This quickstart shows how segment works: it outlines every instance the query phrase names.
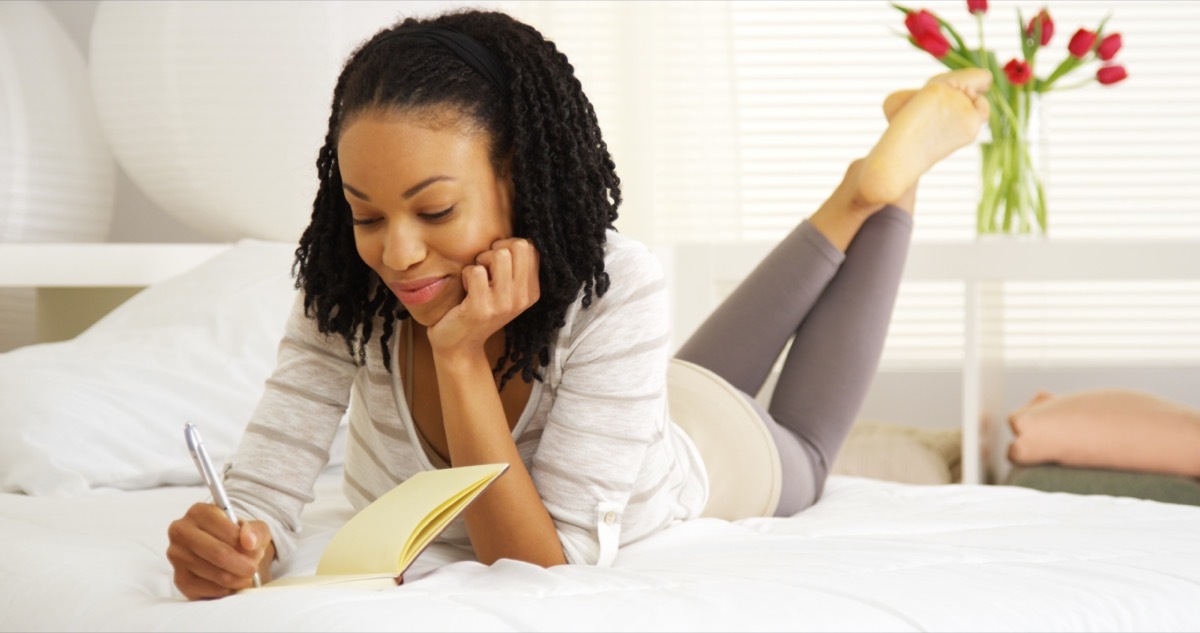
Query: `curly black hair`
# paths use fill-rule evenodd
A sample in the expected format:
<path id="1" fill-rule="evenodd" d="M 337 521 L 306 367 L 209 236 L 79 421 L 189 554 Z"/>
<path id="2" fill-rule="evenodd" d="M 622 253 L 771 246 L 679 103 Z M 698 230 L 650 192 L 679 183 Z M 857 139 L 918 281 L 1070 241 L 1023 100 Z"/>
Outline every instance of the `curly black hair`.
<path id="1" fill-rule="evenodd" d="M 315 320 L 321 333 L 341 335 L 358 364 L 364 364 L 374 316 L 382 317 L 381 345 L 385 367 L 392 371 L 388 343 L 398 319 L 408 318 L 407 311 L 357 254 L 349 205 L 343 193 L 337 153 L 339 134 L 357 115 L 374 111 L 421 114 L 448 109 L 486 133 L 493 167 L 499 170 L 509 156 L 514 187 L 514 236 L 529 239 L 540 254 L 540 299 L 505 327 L 505 351 L 492 371 L 500 375 L 500 388 L 518 372 L 526 382 L 542 378 L 538 368 L 549 364 L 549 349 L 556 331 L 564 325 L 566 311 L 581 296 L 585 309 L 610 286 L 603 260 L 607 229 L 613 228 L 621 200 L 620 183 L 592 107 L 566 56 L 534 28 L 498 11 L 462 10 L 427 19 L 408 18 L 375 34 L 349 56 L 336 83 L 325 142 L 316 161 L 320 182 L 310 222 L 296 250 L 296 287 L 303 289 L 306 315 Z M 474 38 L 493 53 L 511 80 L 506 94 L 441 44 L 422 37 L 387 37 L 398 28 L 433 25 L 451 28 Z"/>

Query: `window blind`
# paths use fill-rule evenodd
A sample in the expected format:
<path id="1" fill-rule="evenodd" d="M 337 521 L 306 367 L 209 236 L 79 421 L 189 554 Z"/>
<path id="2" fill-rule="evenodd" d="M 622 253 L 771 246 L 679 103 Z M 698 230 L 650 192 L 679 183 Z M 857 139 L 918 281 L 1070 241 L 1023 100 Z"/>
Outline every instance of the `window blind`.
<path id="1" fill-rule="evenodd" d="M 849 162 L 867 152 L 886 126 L 879 104 L 889 91 L 919 86 L 945 67 L 904 40 L 903 16 L 886 2 L 821 0 L 786 2 L 741 0 L 732 2 L 508 2 L 500 5 L 543 31 L 570 57 L 596 108 L 622 178 L 626 198 L 618 228 L 648 243 L 776 241 L 818 206 L 837 184 Z M 1117 85 L 1051 92 L 1038 101 L 1035 150 L 1048 195 L 1051 240 L 1200 239 L 1200 126 L 1194 103 L 1200 96 L 1200 49 L 1191 42 L 1200 28 L 1200 1 L 992 1 L 984 21 L 984 41 L 1002 62 L 1019 54 L 1017 10 L 1027 18 L 1047 6 L 1057 26 L 1054 38 L 1038 57 L 1042 69 L 1063 59 L 1071 33 L 1111 15 L 1105 32 L 1121 32 L 1125 45 L 1116 58 L 1129 69 L 1130 78 Z M 1200 282 L 1109 283 L 1099 280 L 1085 283 L 1022 282 L 1006 284 L 1003 291 L 1005 356 L 1012 364 L 1200 363 Z M 883 362 L 893 366 L 957 366 L 963 358 L 962 284 L 906 282 L 898 300 Z M 921 180 L 913 249 L 928 241 L 973 241 L 980 149 L 972 144 L 939 163 Z M 961 0 L 902 2 L 913 8 L 928 8 L 952 23 L 971 46 L 979 41 L 975 21 Z M 1067 83 L 1086 76 L 1081 69 Z"/>

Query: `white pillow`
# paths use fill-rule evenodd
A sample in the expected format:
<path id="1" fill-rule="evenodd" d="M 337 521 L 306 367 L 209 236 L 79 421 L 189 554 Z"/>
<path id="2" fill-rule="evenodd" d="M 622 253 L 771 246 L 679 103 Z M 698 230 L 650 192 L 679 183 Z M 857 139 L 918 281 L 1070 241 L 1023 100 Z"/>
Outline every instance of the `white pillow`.
<path id="1" fill-rule="evenodd" d="M 201 483 L 184 441 L 183 426 L 189 420 L 197 425 L 215 463 L 231 455 L 274 367 L 277 347 L 296 292 L 290 272 L 296 245 L 246 240 L 192 270 L 146 288 L 73 340 L 18 349 L 0 355 L 0 491 L 34 494 L 78 494 L 97 487 L 138 489 L 170 484 Z"/>

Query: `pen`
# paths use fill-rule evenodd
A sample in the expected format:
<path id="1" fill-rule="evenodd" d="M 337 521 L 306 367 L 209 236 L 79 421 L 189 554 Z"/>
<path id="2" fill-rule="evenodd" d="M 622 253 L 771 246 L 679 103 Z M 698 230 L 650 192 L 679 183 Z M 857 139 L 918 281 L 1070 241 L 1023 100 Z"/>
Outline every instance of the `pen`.
<path id="1" fill-rule="evenodd" d="M 217 475 L 209 458 L 197 428 L 189 421 L 185 426 L 185 436 L 189 451 L 202 477 L 209 488 L 215 502 L 235 525 L 238 525 L 238 519 L 233 510 L 221 480 Z M 253 578 L 255 587 L 261 587 L 260 575 L 255 571 Z"/>

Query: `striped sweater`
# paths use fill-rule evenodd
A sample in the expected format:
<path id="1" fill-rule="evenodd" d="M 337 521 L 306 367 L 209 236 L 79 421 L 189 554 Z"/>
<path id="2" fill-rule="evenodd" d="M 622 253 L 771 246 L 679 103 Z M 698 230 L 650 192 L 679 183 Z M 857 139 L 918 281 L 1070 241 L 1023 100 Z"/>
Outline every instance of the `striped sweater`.
<path id="1" fill-rule="evenodd" d="M 612 283 L 608 291 L 583 310 L 580 300 L 570 307 L 552 345 L 549 359 L 513 432 L 515 444 L 556 526 L 568 562 L 608 565 L 620 546 L 638 540 L 679 521 L 697 517 L 709 493 L 703 465 L 693 444 L 669 418 L 665 379 L 670 355 L 667 287 L 658 261 L 642 244 L 609 230 L 604 262 Z M 384 367 L 378 343 L 368 346 L 365 366 L 356 365 L 340 337 L 319 334 L 315 322 L 305 316 L 299 295 L 279 347 L 278 362 L 226 474 L 227 488 L 237 510 L 269 525 L 280 561 L 295 551 L 303 506 L 312 501 L 315 480 L 330 459 L 329 449 L 343 415 L 349 412 L 349 437 L 346 445 L 344 491 L 358 510 L 417 472 L 439 468 L 422 447 L 404 398 L 403 378 L 393 336 L 391 373 Z M 440 540 L 469 547 L 461 516 L 442 535 Z"/>

